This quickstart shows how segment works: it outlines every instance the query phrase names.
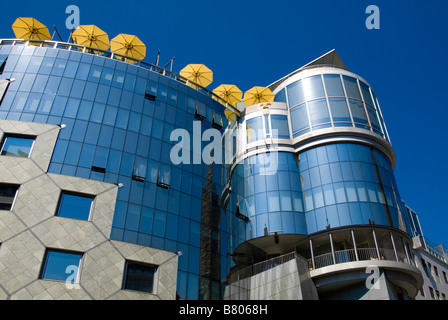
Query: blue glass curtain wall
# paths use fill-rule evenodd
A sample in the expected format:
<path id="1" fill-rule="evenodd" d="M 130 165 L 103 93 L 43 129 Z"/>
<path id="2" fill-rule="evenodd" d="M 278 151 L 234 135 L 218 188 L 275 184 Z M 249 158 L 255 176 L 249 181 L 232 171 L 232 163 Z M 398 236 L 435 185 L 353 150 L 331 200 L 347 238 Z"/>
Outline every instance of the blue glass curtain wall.
<path id="1" fill-rule="evenodd" d="M 375 95 L 368 85 L 361 81 L 349 76 L 337 74 L 324 74 L 307 77 L 292 83 L 285 88 L 279 91 L 276 95 L 275 101 L 282 101 L 289 104 L 293 138 L 309 132 L 330 127 L 355 127 L 370 130 L 388 139 L 385 129 L 384 121 L 381 116 Z"/>
<path id="2" fill-rule="evenodd" d="M 213 119 L 219 119 L 224 129 L 227 125 L 223 106 L 198 91 L 179 82 L 152 71 L 108 58 L 64 50 L 30 46 L 0 46 L 0 54 L 8 57 L 0 79 L 14 78 L 9 87 L 0 106 L 0 119 L 15 120 L 53 124 L 65 124 L 65 128 L 61 129 L 48 172 L 120 184 L 111 238 L 174 252 L 182 252 L 179 261 L 178 291 L 183 299 L 197 299 L 205 296 L 204 288 L 214 287 L 211 296 L 218 297 L 223 287 L 217 284 L 226 276 L 227 227 L 218 203 L 221 190 L 221 164 L 189 164 L 173 165 L 170 159 L 170 150 L 177 141 L 170 141 L 170 133 L 177 128 L 187 129 L 193 139 L 193 121 L 200 121 L 195 117 L 195 106 L 199 105 L 204 118 L 201 124 L 201 133 L 212 127 Z M 217 274 L 202 276 L 208 272 L 200 266 L 211 269 Z"/>

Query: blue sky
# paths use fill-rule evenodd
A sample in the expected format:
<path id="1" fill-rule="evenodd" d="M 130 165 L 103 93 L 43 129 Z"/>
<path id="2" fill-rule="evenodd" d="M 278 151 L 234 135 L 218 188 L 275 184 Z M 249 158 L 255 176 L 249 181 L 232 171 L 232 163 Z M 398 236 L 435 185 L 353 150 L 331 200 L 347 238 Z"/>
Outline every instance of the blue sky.
<path id="1" fill-rule="evenodd" d="M 6 1 L 2 6 L 2 18 L 0 22 L 1 38 L 15 37 L 10 26 L 17 17 L 34 17 L 52 29 L 55 24 L 63 39 L 68 39 L 69 33 L 64 24 L 68 16 L 65 12 L 66 7 L 73 4 L 80 8 L 80 24 L 95 24 L 108 33 L 111 38 L 120 33 L 135 34 L 148 46 L 146 62 L 154 63 L 158 50 L 161 50 L 159 65 L 163 66 L 175 56 L 173 71 L 177 72 L 189 63 L 203 63 L 214 71 L 214 82 L 208 88 L 213 89 L 222 83 L 235 84 L 244 91 L 256 85 L 265 86 L 334 48 L 348 68 L 366 79 L 374 89 L 379 100 L 397 158 L 395 173 L 402 198 L 418 213 L 426 237 L 448 246 L 448 210 L 446 204 L 448 171 L 445 161 L 448 156 L 446 127 L 448 115 L 447 101 L 443 99 L 448 64 L 443 60 L 448 54 L 447 2 L 437 1 L 374 0 L 306 1 L 293 0 L 259 1 L 234 0 L 220 1 L 205 0 L 121 1 L 22 1 Z M 366 7 L 373 4 L 380 8 L 380 30 L 369 30 L 365 27 Z"/>

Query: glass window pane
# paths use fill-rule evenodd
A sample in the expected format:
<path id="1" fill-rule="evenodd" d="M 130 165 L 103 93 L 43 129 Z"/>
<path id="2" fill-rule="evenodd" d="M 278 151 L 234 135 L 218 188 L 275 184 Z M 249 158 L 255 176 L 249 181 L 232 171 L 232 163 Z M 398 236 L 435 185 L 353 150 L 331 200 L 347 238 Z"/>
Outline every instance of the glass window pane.
<path id="1" fill-rule="evenodd" d="M 286 104 L 286 94 L 285 89 L 283 89 L 275 95 L 274 102 L 285 102 Z"/>
<path id="2" fill-rule="evenodd" d="M 367 121 L 367 117 L 365 111 L 364 106 L 361 102 L 353 100 L 349 100 L 351 112 L 352 112 L 353 119 L 355 123 L 365 124 L 369 123 Z"/>
<path id="3" fill-rule="evenodd" d="M 365 102 L 371 106 L 374 106 L 371 94 L 370 93 L 369 87 L 364 83 L 361 81 L 359 81 L 363 97 Z"/>
<path id="4" fill-rule="evenodd" d="M 27 158 L 29 155 L 35 138 L 19 137 L 7 136 L 2 146 L 1 155 L 13 156 L 18 157 L 23 157 Z"/>
<path id="5" fill-rule="evenodd" d="M 344 83 L 348 98 L 354 98 L 360 100 L 361 100 L 361 96 L 358 87 L 357 80 L 354 78 L 346 76 L 343 76 Z"/>
<path id="6" fill-rule="evenodd" d="M 381 133 L 381 127 L 378 118 L 377 114 L 374 108 L 368 105 L 367 104 L 367 109 L 369 117 L 372 127 L 376 132 Z"/>
<path id="7" fill-rule="evenodd" d="M 303 87 L 307 101 L 313 99 L 325 97 L 325 94 L 321 77 L 319 74 L 318 76 L 314 76 L 306 78 L 302 80 L 303 84 Z"/>
<path id="8" fill-rule="evenodd" d="M 56 216 L 75 219 L 82 220 L 88 220 L 90 215 L 93 198 L 94 197 L 88 196 L 75 195 L 68 193 L 63 192 L 59 208 Z"/>
<path id="9" fill-rule="evenodd" d="M 330 118 L 328 109 L 327 104 L 325 99 L 320 99 L 322 100 L 317 100 L 309 102 L 308 105 L 311 123 L 313 126 L 319 124 L 325 123 L 329 123 L 330 122 Z"/>
<path id="10" fill-rule="evenodd" d="M 345 96 L 342 84 L 340 75 L 332 74 L 325 74 L 327 75 L 323 75 L 326 89 L 328 97 L 335 96 L 339 97 L 343 97 Z"/>
<path id="11" fill-rule="evenodd" d="M 351 122 L 351 119 L 349 111 L 346 100 L 347 99 L 330 98 L 329 101 L 331 112 L 333 119 L 334 122 Z"/>
<path id="12" fill-rule="evenodd" d="M 272 135 L 274 137 L 286 139 L 290 138 L 288 121 L 287 116 L 279 115 L 271 115 Z"/>
<path id="13" fill-rule="evenodd" d="M 75 275 L 75 280 L 76 278 L 82 254 L 80 253 L 63 252 L 61 251 L 49 250 L 46 255 L 44 263 L 44 268 L 40 279 L 54 280 L 59 281 L 67 281 L 69 276 L 72 277 Z M 72 267 L 73 269 L 68 268 Z"/>
<path id="14" fill-rule="evenodd" d="M 264 136 L 263 126 L 262 117 L 258 117 L 251 119 L 247 120 L 246 124 L 247 132 L 247 142 L 250 143 L 258 140 L 263 138 Z"/>
<path id="15" fill-rule="evenodd" d="M 291 110 L 291 119 L 292 129 L 293 133 L 297 132 L 309 127 L 308 115 L 307 112 L 306 105 L 304 104 L 300 106 Z"/>
<path id="16" fill-rule="evenodd" d="M 289 106 L 290 108 L 294 107 L 294 106 L 302 103 L 305 102 L 305 96 L 303 91 L 302 82 L 301 80 L 298 81 L 292 84 L 287 87 L 288 98 Z"/>
<path id="17" fill-rule="evenodd" d="M 9 185 L 0 185 L 0 210 L 10 210 L 12 206 L 18 188 L 17 186 Z"/>

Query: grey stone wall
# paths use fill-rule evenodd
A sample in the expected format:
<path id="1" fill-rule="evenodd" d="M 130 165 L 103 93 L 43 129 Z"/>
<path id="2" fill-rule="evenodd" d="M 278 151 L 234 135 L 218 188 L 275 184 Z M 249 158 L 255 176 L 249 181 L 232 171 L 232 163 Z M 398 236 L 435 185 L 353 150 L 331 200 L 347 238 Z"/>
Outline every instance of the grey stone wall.
<path id="1" fill-rule="evenodd" d="M 7 156 L 0 156 L 0 183 L 20 185 L 11 210 L 0 210 L 0 299 L 175 299 L 177 280 L 177 254 L 143 246 L 109 240 L 118 189 L 118 185 L 86 179 L 47 173 L 48 168 L 60 128 L 59 126 L 3 120 L 0 123 L 0 141 L 5 133 L 35 135 L 36 139 L 29 158 L 22 158 Z M 47 248 L 79 252 L 83 254 L 80 270 L 78 287 L 64 282 L 38 279 Z M 151 294 L 122 289 L 125 266 L 126 261 L 142 262 L 158 266 L 155 278 L 155 292 Z M 69 191 L 94 196 L 93 209 L 88 221 L 65 218 L 56 216 L 57 207 L 62 191 Z"/>

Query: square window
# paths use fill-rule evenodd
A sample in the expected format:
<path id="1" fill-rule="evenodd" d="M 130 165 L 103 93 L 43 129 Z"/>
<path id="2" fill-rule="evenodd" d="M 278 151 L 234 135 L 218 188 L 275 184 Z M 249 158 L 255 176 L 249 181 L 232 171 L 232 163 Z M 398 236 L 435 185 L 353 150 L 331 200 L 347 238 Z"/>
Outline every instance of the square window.
<path id="1" fill-rule="evenodd" d="M 125 272 L 123 284 L 123 289 L 139 291 L 149 293 L 154 293 L 154 281 L 157 269 L 157 266 L 127 261 L 125 267 Z"/>
<path id="2" fill-rule="evenodd" d="M 54 249 L 48 249 L 45 254 L 43 263 L 43 267 L 41 272 L 40 279 L 52 280 L 61 281 L 68 281 L 71 279 L 73 279 L 75 283 L 79 282 L 79 269 L 81 261 L 83 254 L 78 252 L 63 251 Z"/>
<path id="3" fill-rule="evenodd" d="M 11 210 L 18 188 L 16 185 L 0 184 L 0 210 Z"/>
<path id="4" fill-rule="evenodd" d="M 89 220 L 90 215 L 93 201 L 93 197 L 89 195 L 79 195 L 66 192 L 62 192 L 59 206 L 57 216 L 62 217 L 75 219 L 82 220 Z"/>
<path id="5" fill-rule="evenodd" d="M 31 152 L 32 147 L 35 139 L 35 137 L 27 136 L 22 136 L 6 135 L 3 140 L 2 145 L 1 151 L 1 155 L 20 157 L 28 158 Z"/>

